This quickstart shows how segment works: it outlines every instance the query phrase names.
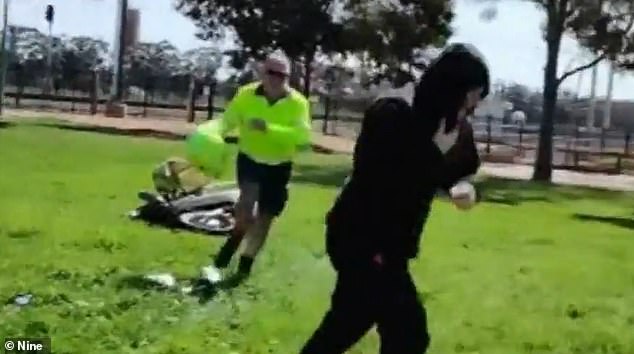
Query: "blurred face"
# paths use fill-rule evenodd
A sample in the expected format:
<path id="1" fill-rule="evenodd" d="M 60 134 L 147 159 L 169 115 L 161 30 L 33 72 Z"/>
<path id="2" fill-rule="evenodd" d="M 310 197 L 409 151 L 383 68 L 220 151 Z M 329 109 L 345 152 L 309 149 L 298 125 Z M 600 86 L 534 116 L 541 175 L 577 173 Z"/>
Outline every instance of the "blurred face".
<path id="1" fill-rule="evenodd" d="M 288 81 L 289 73 L 289 69 L 287 64 L 281 61 L 273 59 L 268 59 L 262 67 L 262 85 L 267 95 L 274 96 L 278 96 L 284 93 Z"/>
<path id="2" fill-rule="evenodd" d="M 478 105 L 482 98 L 483 88 L 478 88 L 469 91 L 467 93 L 463 109 L 465 113 L 465 116 L 469 116 L 473 114 Z"/>

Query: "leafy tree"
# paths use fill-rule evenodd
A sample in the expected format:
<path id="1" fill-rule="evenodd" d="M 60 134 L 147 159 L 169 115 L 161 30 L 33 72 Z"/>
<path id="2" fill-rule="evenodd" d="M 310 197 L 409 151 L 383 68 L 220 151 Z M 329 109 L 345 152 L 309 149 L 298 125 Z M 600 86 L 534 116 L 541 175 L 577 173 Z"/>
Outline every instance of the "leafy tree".
<path id="1" fill-rule="evenodd" d="M 22 92 L 23 88 L 30 85 L 36 86 L 38 82 L 45 74 L 47 49 L 46 44 L 46 36 L 34 28 L 14 27 L 15 39 L 15 51 L 12 56 L 10 68 L 14 75 L 14 80 L 19 92 Z"/>
<path id="2" fill-rule="evenodd" d="M 218 48 L 210 47 L 203 47 L 190 50 L 184 53 L 181 63 L 181 69 L 184 75 L 190 75 L 190 79 L 195 81 L 189 84 L 194 85 L 193 89 L 197 91 L 205 85 L 209 88 L 208 101 L 208 119 L 212 119 L 213 115 L 213 107 L 214 103 L 213 99 L 216 92 L 216 75 L 223 63 L 224 55 Z"/>
<path id="3" fill-rule="evenodd" d="M 66 38 L 53 37 L 52 66 L 56 91 L 61 88 L 76 89 L 85 87 L 91 70 L 99 69 L 104 71 L 108 66 L 108 46 L 106 42 L 83 36 Z M 20 94 L 26 86 L 38 86 L 46 75 L 47 69 L 48 39 L 46 35 L 33 28 L 15 27 L 15 50 L 12 54 L 10 69 L 13 75 L 18 91 L 16 98 L 19 102 Z"/>
<path id="4" fill-rule="evenodd" d="M 203 47 L 189 50 L 183 53 L 180 64 L 180 69 L 185 73 L 193 75 L 198 79 L 205 82 L 215 79 L 217 72 L 221 67 L 223 63 L 224 54 L 217 48 L 213 47 Z"/>
<path id="5" fill-rule="evenodd" d="M 98 70 L 106 67 L 108 63 L 108 43 L 85 36 L 64 38 L 58 51 L 60 57 L 61 81 L 63 87 L 68 88 L 74 91 L 79 89 L 88 90 L 91 80 L 91 74 L 93 70 Z"/>
<path id="6" fill-rule="evenodd" d="M 543 106 L 543 114 L 540 126 L 540 136 L 537 155 L 533 175 L 533 180 L 544 181 L 550 181 L 552 176 L 553 136 L 555 114 L 559 88 L 564 80 L 584 70 L 591 68 L 605 59 L 615 62 L 621 69 L 634 69 L 634 62 L 629 54 L 634 52 L 634 40 L 632 30 L 634 22 L 634 0 L 526 0 L 533 2 L 546 13 L 546 22 L 543 35 L 547 45 L 547 57 L 544 75 Z M 583 65 L 560 74 L 558 64 L 561 41 L 564 34 L 568 34 L 574 37 L 578 42 L 596 55 L 595 59 Z"/>
<path id="7" fill-rule="evenodd" d="M 200 30 L 200 37 L 206 39 L 218 38 L 226 33 L 228 29 L 234 31 L 239 40 L 240 50 L 231 52 L 232 64 L 238 67 L 246 63 L 247 58 L 261 58 L 265 52 L 278 48 L 283 49 L 293 62 L 302 62 L 303 90 L 307 95 L 310 91 L 311 68 L 315 58 L 319 53 L 331 54 L 336 53 L 356 54 L 363 53 L 368 54 L 377 72 L 391 76 L 405 65 L 409 72 L 417 65 L 421 50 L 430 45 L 442 46 L 451 34 L 449 24 L 453 17 L 450 0 L 419 1 L 415 0 L 402 0 L 387 2 L 379 0 L 237 0 L 179 0 L 177 7 L 180 11 L 195 22 Z M 293 64 L 293 79 L 299 75 Z M 290 80 L 294 84 L 299 80 Z"/>
<path id="8" fill-rule="evenodd" d="M 257 76 L 256 72 L 258 66 L 256 60 L 250 59 L 246 60 L 242 67 L 240 67 L 234 71 L 234 73 L 222 84 L 219 88 L 219 94 L 226 100 L 230 100 L 235 94 L 239 86 L 246 84 L 255 80 Z"/>
<path id="9" fill-rule="evenodd" d="M 443 47 L 452 33 L 450 24 L 454 16 L 451 1 L 441 0 L 420 1 L 410 0 L 389 1 L 373 0 L 352 0 L 347 4 L 346 9 L 349 14 L 344 31 L 346 44 L 340 46 L 355 52 L 364 54 L 366 67 L 374 73 L 374 83 L 386 78 L 399 85 L 414 78 L 413 71 L 424 68 L 427 56 L 426 50 L 430 47 Z"/>
<path id="10" fill-rule="evenodd" d="M 307 0 L 303 1 L 289 0 L 179 0 L 177 7 L 181 12 L 194 21 L 200 30 L 200 37 L 206 39 L 217 38 L 225 34 L 228 29 L 234 32 L 239 40 L 240 50 L 231 52 L 231 63 L 238 68 L 247 63 L 247 58 L 261 59 L 267 52 L 279 48 L 287 54 L 293 63 L 300 60 L 304 62 L 304 84 L 303 91 L 308 94 L 310 86 L 310 77 L 311 65 L 316 54 L 321 50 L 331 50 L 334 34 L 339 32 L 342 25 L 336 22 L 334 15 L 336 0 Z"/>
<path id="11" fill-rule="evenodd" d="M 165 83 L 167 91 L 173 88 L 172 77 L 179 73 L 181 61 L 181 56 L 176 47 L 167 41 L 162 41 L 157 43 L 140 42 L 129 48 L 125 59 L 124 70 L 128 86 L 136 86 L 144 89 L 144 101 L 147 101 L 147 92 L 153 97 L 159 86 L 160 83 Z"/>
<path id="12" fill-rule="evenodd" d="M 323 100 L 324 106 L 324 118 L 322 124 L 322 130 L 323 134 L 328 134 L 328 123 L 331 117 L 331 111 L 337 108 L 337 99 L 345 96 L 349 93 L 351 81 L 354 76 L 354 72 L 340 63 L 334 62 L 318 66 L 315 75 L 317 83 L 317 91 Z"/>

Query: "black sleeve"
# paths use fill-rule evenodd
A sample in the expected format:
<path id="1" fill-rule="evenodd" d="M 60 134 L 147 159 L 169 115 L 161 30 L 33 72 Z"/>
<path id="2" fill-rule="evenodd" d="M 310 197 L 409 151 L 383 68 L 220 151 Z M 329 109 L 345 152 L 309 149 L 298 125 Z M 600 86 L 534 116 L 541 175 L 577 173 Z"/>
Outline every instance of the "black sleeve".
<path id="1" fill-rule="evenodd" d="M 463 178 L 476 174 L 481 164 L 471 124 L 465 121 L 460 127 L 460 132 L 457 143 L 448 151 L 445 160 L 445 165 L 443 170 L 442 187 L 446 192 Z"/>
<path id="2" fill-rule="evenodd" d="M 385 98 L 377 101 L 366 111 L 355 147 L 354 156 L 354 172 L 364 174 L 362 181 L 373 184 L 380 179 L 386 178 L 388 182 L 391 168 L 398 168 L 395 157 L 404 154 L 402 140 L 407 129 L 406 125 L 411 111 L 405 101 L 389 98 Z"/>
<path id="3" fill-rule="evenodd" d="M 412 183 L 423 183 L 416 180 L 412 171 L 412 155 L 415 151 L 414 143 L 416 135 L 412 130 L 412 118 L 410 106 L 404 100 L 387 98 L 378 101 L 366 112 L 355 150 L 355 173 L 364 175 L 357 179 L 364 184 L 363 188 L 366 192 L 365 205 L 364 209 L 369 211 L 367 217 L 368 242 L 372 242 L 377 251 L 388 257 L 400 260 L 409 258 L 411 254 L 416 252 L 418 239 L 412 228 L 412 221 L 416 219 L 419 212 L 420 201 L 413 199 L 411 191 Z"/>

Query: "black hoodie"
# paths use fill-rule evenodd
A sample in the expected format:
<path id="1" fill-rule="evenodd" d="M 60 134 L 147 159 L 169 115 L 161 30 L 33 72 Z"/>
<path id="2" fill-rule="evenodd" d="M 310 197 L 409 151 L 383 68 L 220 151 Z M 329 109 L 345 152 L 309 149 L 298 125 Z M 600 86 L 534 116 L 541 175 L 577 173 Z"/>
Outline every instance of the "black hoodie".
<path id="1" fill-rule="evenodd" d="M 453 122 L 460 132 L 456 143 L 444 156 L 431 138 L 438 128 L 441 117 L 428 107 L 439 107 L 420 99 L 422 89 L 429 89 L 430 81 L 424 82 L 425 74 L 418 85 L 413 107 L 400 98 L 384 98 L 377 101 L 366 111 L 354 151 L 352 172 L 327 216 L 327 251 L 335 263 L 365 261 L 380 253 L 386 263 L 401 264 L 418 255 L 420 237 L 434 197 L 439 188 L 448 190 L 461 179 L 477 172 L 480 162 L 474 140 L 471 125 L 465 120 Z M 460 52 L 459 56 L 476 63 L 480 62 L 486 74 L 484 97 L 488 92 L 488 72 L 483 62 L 468 52 Z M 465 85 L 467 90 L 478 86 L 479 79 Z M 433 66 L 426 73 L 433 72 Z M 443 65 L 441 60 L 435 64 Z"/>

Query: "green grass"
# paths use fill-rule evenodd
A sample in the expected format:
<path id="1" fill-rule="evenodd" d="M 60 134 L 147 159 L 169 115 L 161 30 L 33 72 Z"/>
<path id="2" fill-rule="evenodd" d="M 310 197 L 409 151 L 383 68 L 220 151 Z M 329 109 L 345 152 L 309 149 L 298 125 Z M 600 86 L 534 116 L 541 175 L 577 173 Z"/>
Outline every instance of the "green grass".
<path id="1" fill-rule="evenodd" d="M 127 220 L 123 213 L 137 206 L 136 191 L 151 188 L 150 171 L 162 158 L 181 153 L 182 143 L 155 139 L 122 137 L 21 124 L 0 129 L 0 302 L 21 291 L 35 294 L 34 304 L 18 309 L 11 304 L 0 308 L 0 336 L 52 336 L 54 353 L 284 353 L 296 353 L 319 321 L 328 303 L 334 275 L 324 254 L 322 220 L 349 165 L 344 157 L 302 155 L 286 212 L 275 226 L 266 248 L 257 263 L 253 278 L 238 288 L 221 292 L 204 304 L 189 295 L 138 288 L 125 279 L 151 272 L 170 271 L 182 277 L 195 276 L 200 266 L 207 264 L 222 240 L 182 232 L 176 233 Z M 437 201 L 426 229 L 421 257 L 411 266 L 428 308 L 433 344 L 430 353 L 475 353 L 498 354 L 533 353 L 603 353 L 634 354 L 634 195 L 490 180 L 483 182 L 484 202 L 470 213 L 457 212 L 446 201 Z M 377 353 L 377 337 L 372 331 L 351 353 Z"/>

